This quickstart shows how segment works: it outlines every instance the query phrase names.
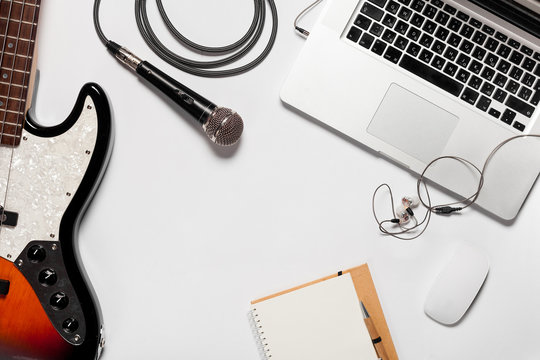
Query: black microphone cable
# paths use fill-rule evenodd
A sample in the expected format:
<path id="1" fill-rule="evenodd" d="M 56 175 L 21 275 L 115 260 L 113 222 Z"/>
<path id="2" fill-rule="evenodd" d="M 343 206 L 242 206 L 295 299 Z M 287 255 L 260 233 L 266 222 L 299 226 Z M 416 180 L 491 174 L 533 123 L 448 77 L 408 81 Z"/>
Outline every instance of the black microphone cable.
<path id="1" fill-rule="evenodd" d="M 143 38 L 148 45 L 158 56 L 171 65 L 185 72 L 202 77 L 226 77 L 241 74 L 259 65 L 269 54 L 277 38 L 278 16 L 274 0 L 267 0 L 272 16 L 272 28 L 269 40 L 265 48 L 259 56 L 247 64 L 235 68 L 219 70 L 212 70 L 232 63 L 242 58 L 256 45 L 262 34 L 266 20 L 266 7 L 265 0 L 254 0 L 254 15 L 249 29 L 241 39 L 229 45 L 217 47 L 211 47 L 198 44 L 190 40 L 180 33 L 169 19 L 161 0 L 156 0 L 159 12 L 168 30 L 178 41 L 191 50 L 209 55 L 230 55 L 220 59 L 211 61 L 196 61 L 185 58 L 173 52 L 162 43 L 154 32 L 147 15 L 147 0 L 135 0 L 135 16 L 138 28 Z M 114 53 L 116 44 L 108 39 L 102 30 L 99 18 L 99 11 L 101 0 L 95 0 L 93 12 L 94 25 L 99 38 L 106 47 Z"/>

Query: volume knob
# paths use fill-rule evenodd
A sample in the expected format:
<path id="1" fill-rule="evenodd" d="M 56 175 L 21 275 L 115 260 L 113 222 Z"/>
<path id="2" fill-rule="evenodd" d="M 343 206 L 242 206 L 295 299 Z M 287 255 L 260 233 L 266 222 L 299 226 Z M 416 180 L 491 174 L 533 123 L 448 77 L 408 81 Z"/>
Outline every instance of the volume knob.
<path id="1" fill-rule="evenodd" d="M 58 293 L 53 294 L 51 298 L 50 299 L 50 305 L 56 310 L 61 310 L 65 309 L 68 305 L 69 303 L 69 299 L 67 295 L 65 293 L 61 292 L 56 292 Z"/>

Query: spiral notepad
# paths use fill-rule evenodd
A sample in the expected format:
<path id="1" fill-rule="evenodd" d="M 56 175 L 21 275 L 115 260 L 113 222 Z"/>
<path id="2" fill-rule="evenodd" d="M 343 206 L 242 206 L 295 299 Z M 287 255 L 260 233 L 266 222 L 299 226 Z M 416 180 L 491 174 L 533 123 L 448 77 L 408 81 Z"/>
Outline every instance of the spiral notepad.
<path id="1" fill-rule="evenodd" d="M 260 301 L 254 302 L 252 306 L 252 316 L 257 327 L 259 339 L 265 356 L 270 360 L 296 360 L 300 359 L 321 360 L 335 359 L 346 360 L 378 360 L 368 332 L 365 326 L 357 294 L 350 274 L 344 274 L 318 282 Z"/>

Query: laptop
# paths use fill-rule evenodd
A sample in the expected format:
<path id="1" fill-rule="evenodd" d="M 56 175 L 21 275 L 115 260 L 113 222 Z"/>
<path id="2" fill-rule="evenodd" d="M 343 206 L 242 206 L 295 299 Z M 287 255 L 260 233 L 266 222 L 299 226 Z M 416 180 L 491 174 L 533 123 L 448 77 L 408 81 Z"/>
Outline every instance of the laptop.
<path id="1" fill-rule="evenodd" d="M 436 157 L 450 155 L 464 158 L 481 168 L 493 149 L 504 140 L 516 135 L 540 134 L 540 2 L 535 0 L 329 0 L 310 34 L 281 91 L 281 98 L 283 102 L 370 148 L 415 173 L 420 173 Z M 493 158 L 486 169 L 484 186 L 477 202 L 480 207 L 504 220 L 511 220 L 516 217 L 540 172 L 540 138 L 522 138 L 506 144 Z M 479 174 L 457 161 L 443 160 L 428 170 L 426 177 L 457 195 L 467 197 L 477 190 Z"/>

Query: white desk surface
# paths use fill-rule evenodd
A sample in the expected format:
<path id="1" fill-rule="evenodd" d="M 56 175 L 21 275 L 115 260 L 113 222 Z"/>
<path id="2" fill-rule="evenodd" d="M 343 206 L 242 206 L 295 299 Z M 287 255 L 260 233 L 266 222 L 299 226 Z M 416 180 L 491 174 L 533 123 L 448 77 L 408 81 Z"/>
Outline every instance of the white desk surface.
<path id="1" fill-rule="evenodd" d="M 115 147 L 107 174 L 80 227 L 79 240 L 83 261 L 100 301 L 106 327 L 107 344 L 102 359 L 205 359 L 250 360 L 259 358 L 247 319 L 249 301 L 368 261 L 401 360 L 510 359 L 540 359 L 538 340 L 540 332 L 540 227 L 540 190 L 537 183 L 514 224 L 504 224 L 473 209 L 449 218 L 435 217 L 425 234 L 415 241 L 401 241 L 380 235 L 371 212 L 371 193 L 381 182 L 389 182 L 398 196 L 415 192 L 415 177 L 378 156 L 286 108 L 279 99 L 279 90 L 305 40 L 293 32 L 292 22 L 307 0 L 278 1 L 280 28 L 275 48 L 263 64 L 245 75 L 222 79 L 198 78 L 171 68 L 149 50 L 136 29 L 132 1 L 102 0 L 102 24 L 107 35 L 218 104 L 236 109 L 245 119 L 245 131 L 239 146 L 225 151 L 211 145 L 186 116 L 112 58 L 95 36 L 91 15 L 93 1 L 43 1 L 40 25 L 38 66 L 41 72 L 35 108 L 38 119 L 45 124 L 59 123 L 68 115 L 83 83 L 98 82 L 106 91 L 113 109 L 116 132 Z M 450 328 L 437 324 L 422 312 L 427 290 L 458 242 L 468 241 L 487 251 L 492 268 L 480 295 L 461 323 Z M 238 39 L 251 21 L 253 2 L 248 0 L 164 1 L 172 19 L 192 39 L 218 45 Z M 168 37 L 159 24 L 154 1 L 149 1 L 150 16 L 167 43 Z M 384 201 L 379 211 L 389 213 Z M 306 19 L 307 28 L 314 13 Z"/>

